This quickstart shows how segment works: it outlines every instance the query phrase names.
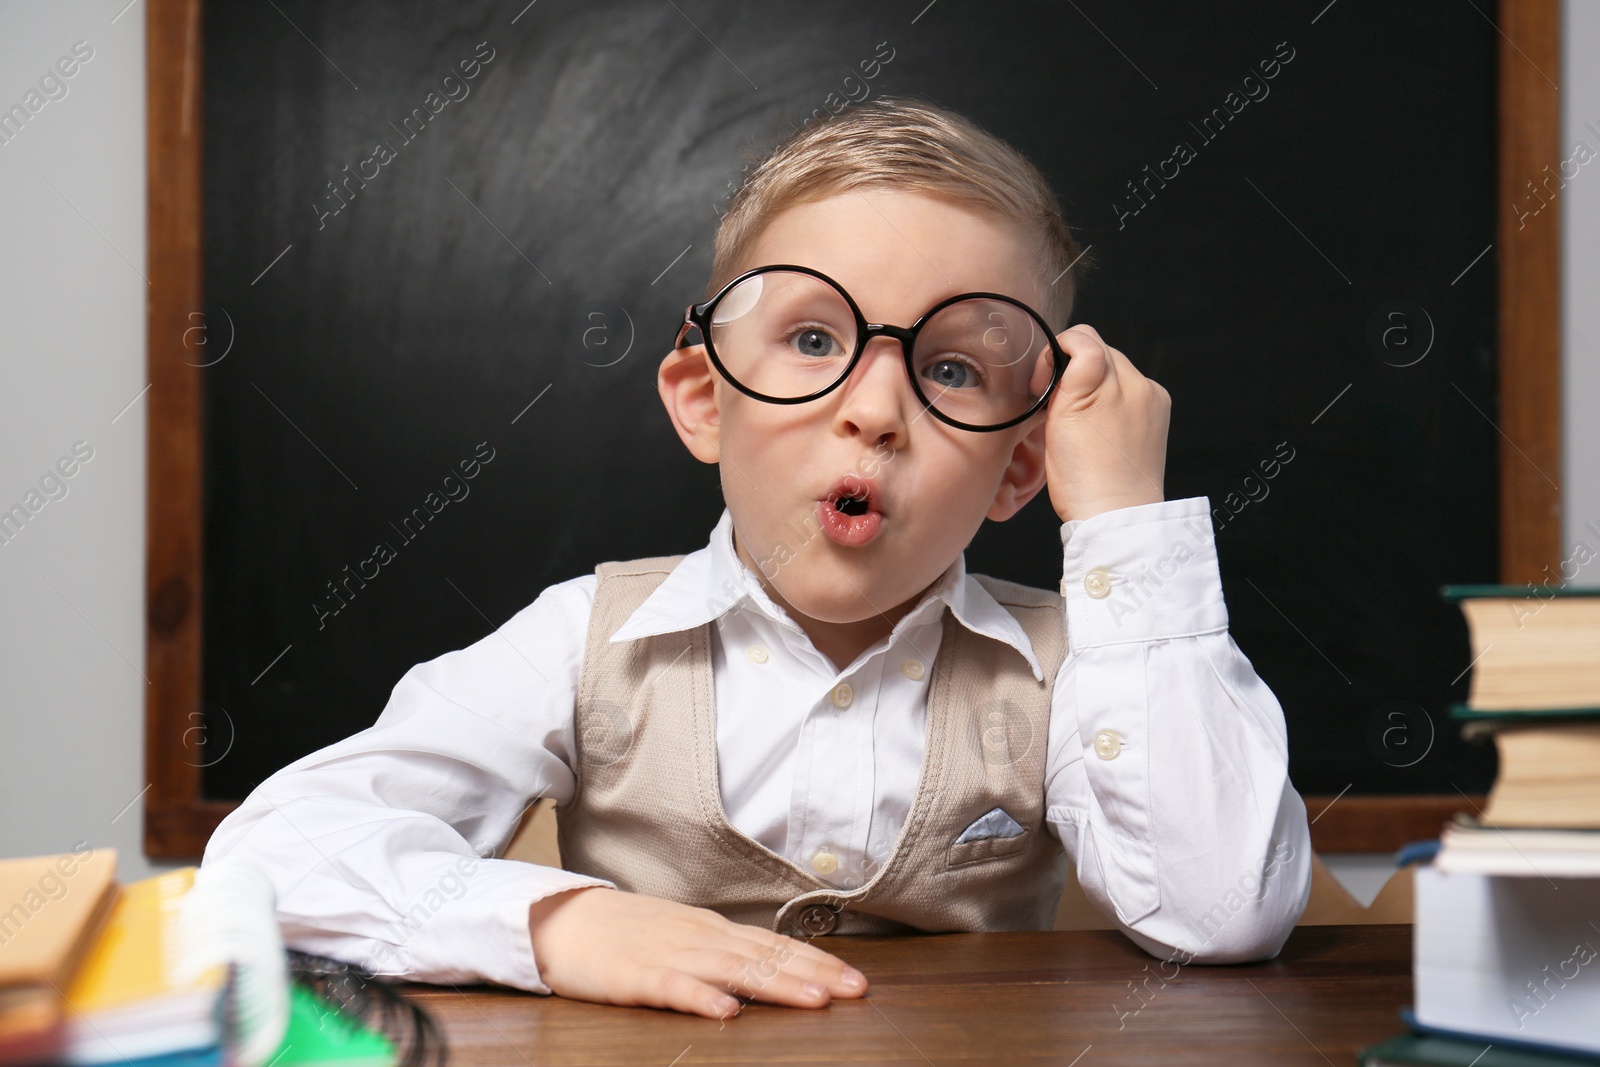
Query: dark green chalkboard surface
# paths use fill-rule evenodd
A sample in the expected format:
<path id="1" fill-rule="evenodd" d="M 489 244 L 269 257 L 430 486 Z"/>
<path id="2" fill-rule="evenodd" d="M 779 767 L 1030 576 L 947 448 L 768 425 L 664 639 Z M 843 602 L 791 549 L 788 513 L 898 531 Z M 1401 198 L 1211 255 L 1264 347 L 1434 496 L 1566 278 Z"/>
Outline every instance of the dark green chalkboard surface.
<path id="1" fill-rule="evenodd" d="M 206 370 L 205 702 L 210 722 L 206 795 L 237 799 L 277 766 L 371 723 L 407 667 L 479 639 L 551 585 L 608 561 L 698 548 L 722 508 L 716 474 L 681 448 L 661 408 L 653 378 L 685 304 L 703 295 L 718 216 L 748 157 L 794 127 L 877 93 L 916 94 L 971 115 L 1037 161 L 1097 262 L 1074 311 L 1173 394 L 1166 495 L 1211 497 L 1233 636 L 1285 706 L 1295 783 L 1304 794 L 1477 792 L 1488 786 L 1494 755 L 1457 739 L 1445 710 L 1465 693 L 1466 628 L 1439 585 L 1497 581 L 1494 204 L 1495 29 L 1471 4 L 1239 3 L 738 3 L 731 0 L 273 3 L 205 5 L 204 283 L 217 361 Z M 984 528 L 967 552 L 970 569 L 1050 588 L 1060 577 L 1059 525 L 1042 494 L 1012 523 Z"/>

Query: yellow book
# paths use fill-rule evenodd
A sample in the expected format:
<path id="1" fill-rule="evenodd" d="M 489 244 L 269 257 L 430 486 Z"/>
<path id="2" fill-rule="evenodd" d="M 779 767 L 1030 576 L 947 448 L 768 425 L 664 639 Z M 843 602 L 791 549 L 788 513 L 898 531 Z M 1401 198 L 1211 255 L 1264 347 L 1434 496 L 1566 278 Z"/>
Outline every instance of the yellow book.
<path id="1" fill-rule="evenodd" d="M 227 968 L 213 964 L 188 977 L 183 972 L 181 917 L 184 898 L 193 887 L 197 868 L 186 867 L 126 886 L 103 932 L 66 992 L 71 1007 L 65 1060 L 75 1064 L 108 1063 L 216 1045 L 221 1039 L 220 1003 L 227 984 Z"/>

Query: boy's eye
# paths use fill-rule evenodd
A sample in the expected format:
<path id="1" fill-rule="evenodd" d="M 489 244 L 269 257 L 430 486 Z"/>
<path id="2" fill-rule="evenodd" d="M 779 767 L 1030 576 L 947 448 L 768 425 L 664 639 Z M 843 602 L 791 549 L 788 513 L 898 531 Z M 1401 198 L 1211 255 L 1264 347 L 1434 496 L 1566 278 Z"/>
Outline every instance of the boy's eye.
<path id="1" fill-rule="evenodd" d="M 970 389 L 982 384 L 981 378 L 976 368 L 963 360 L 947 357 L 936 361 L 927 366 L 924 372 L 925 376 L 940 390 Z"/>
<path id="2" fill-rule="evenodd" d="M 842 354 L 842 346 L 824 330 L 813 328 L 805 328 L 792 335 L 791 342 L 799 353 L 807 357 L 822 358 Z"/>

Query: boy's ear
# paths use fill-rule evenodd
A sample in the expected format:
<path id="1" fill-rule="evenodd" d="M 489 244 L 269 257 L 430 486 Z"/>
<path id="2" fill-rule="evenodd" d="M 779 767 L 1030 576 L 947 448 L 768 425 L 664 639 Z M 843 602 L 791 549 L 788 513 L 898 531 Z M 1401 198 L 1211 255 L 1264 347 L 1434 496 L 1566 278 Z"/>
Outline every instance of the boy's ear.
<path id="1" fill-rule="evenodd" d="M 988 519 L 1005 522 L 1022 509 L 1047 483 L 1046 454 L 1046 420 L 1042 419 L 1015 444 L 1010 462 L 1004 471 L 993 503 L 987 514 Z"/>
<path id="2" fill-rule="evenodd" d="M 680 438 L 696 459 L 708 464 L 718 464 L 720 456 L 720 417 L 714 372 L 701 344 L 674 349 L 663 360 L 658 371 L 658 392 Z"/>

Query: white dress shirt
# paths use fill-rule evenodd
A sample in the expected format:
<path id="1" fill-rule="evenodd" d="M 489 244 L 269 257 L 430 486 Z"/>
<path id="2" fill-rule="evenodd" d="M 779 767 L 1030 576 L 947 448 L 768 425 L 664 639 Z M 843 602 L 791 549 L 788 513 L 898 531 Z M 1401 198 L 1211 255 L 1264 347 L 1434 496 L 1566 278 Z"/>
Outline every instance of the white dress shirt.
<path id="1" fill-rule="evenodd" d="M 1068 647 L 1053 688 L 1045 780 L 1048 825 L 1060 839 L 1090 900 L 1145 951 L 1185 962 L 1230 962 L 1274 956 L 1306 904 L 1311 854 L 1304 806 L 1288 780 L 1286 730 L 1280 705 L 1229 635 L 1206 497 L 1118 509 L 1062 525 L 1064 617 Z M 373 726 L 292 763 L 263 782 L 215 831 L 202 862 L 249 861 L 271 878 L 288 943 L 387 973 L 436 982 L 493 981 L 546 994 L 527 933 L 529 904 L 554 892 L 609 881 L 495 857 L 534 798 L 570 799 L 574 786 L 574 707 L 597 576 L 592 573 L 551 586 L 496 631 L 472 645 L 410 668 Z M 706 547 L 689 554 L 610 639 L 619 641 L 714 623 L 712 641 L 719 773 L 726 814 L 739 831 L 841 888 L 859 886 L 886 860 L 914 795 L 923 754 L 927 689 L 947 607 L 963 626 L 1015 646 L 1044 677 L 1024 629 L 956 560 L 890 634 L 840 670 L 818 651 L 733 552 L 731 514 L 725 509 Z"/>

